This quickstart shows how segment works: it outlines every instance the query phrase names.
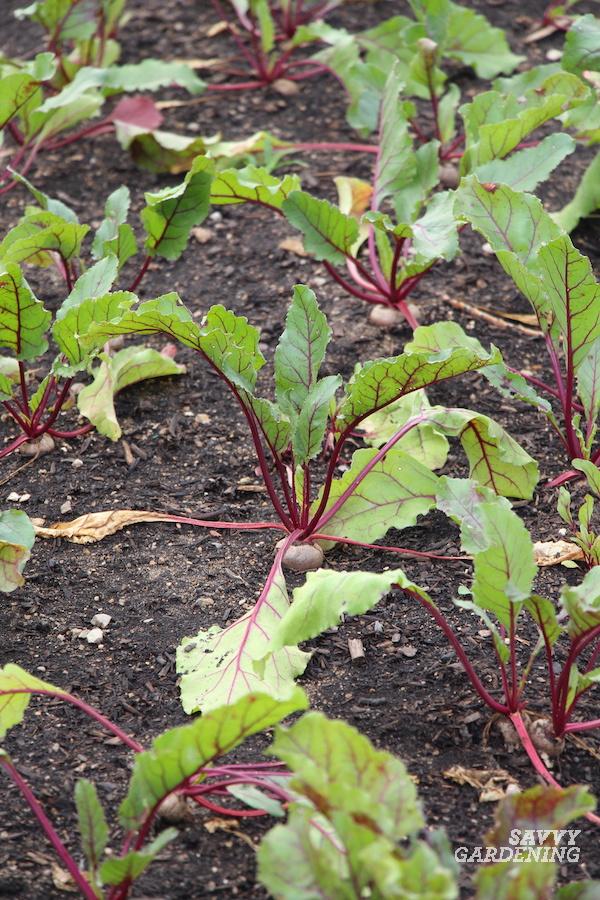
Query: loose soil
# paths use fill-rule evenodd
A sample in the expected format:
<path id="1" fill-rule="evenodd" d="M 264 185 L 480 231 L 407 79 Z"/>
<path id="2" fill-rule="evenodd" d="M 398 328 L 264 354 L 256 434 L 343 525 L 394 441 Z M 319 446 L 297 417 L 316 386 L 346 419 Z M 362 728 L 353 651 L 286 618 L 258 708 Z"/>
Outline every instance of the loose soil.
<path id="1" fill-rule="evenodd" d="M 163 525 L 136 526 L 89 547 L 38 540 L 27 570 L 27 585 L 4 598 L 0 607 L 0 664 L 11 661 L 85 698 L 143 742 L 186 719 L 179 704 L 173 653 L 182 637 L 237 617 L 257 596 L 276 538 Z M 446 828 L 453 846 L 476 846 L 492 821 L 494 804 L 479 803 L 478 792 L 443 777 L 451 765 L 506 769 L 524 788 L 536 782 L 524 752 L 507 749 L 495 727 L 485 739 L 490 716 L 474 695 L 443 636 L 420 609 L 394 594 L 368 615 L 353 619 L 313 643 L 314 655 L 301 681 L 315 708 L 353 723 L 378 746 L 399 754 L 416 780 L 430 826 Z M 258 484 L 249 439 L 240 416 L 202 362 L 183 349 L 177 357 L 189 367 L 186 376 L 131 388 L 118 399 L 118 413 L 135 459 L 128 465 L 122 444 L 91 436 L 62 446 L 0 486 L 2 507 L 10 491 L 31 495 L 21 508 L 50 522 L 97 510 L 128 508 L 163 510 L 214 519 L 247 520 L 271 517 L 264 494 L 248 488 Z M 277 248 L 292 230 L 262 210 L 223 208 L 205 222 L 211 237 L 205 245 L 192 241 L 178 264 L 154 263 L 142 289 L 143 297 L 175 289 L 198 315 L 214 302 L 226 304 L 258 326 L 269 360 L 281 331 L 292 285 L 300 280 L 313 286 L 334 330 L 326 371 L 350 375 L 356 361 L 400 352 L 408 331 L 381 332 L 367 323 L 365 305 L 343 295 L 318 265 Z M 93 778 L 105 805 L 115 811 L 130 772 L 131 758 L 73 709 L 34 702 L 24 725 L 12 732 L 6 744 L 74 853 L 72 792 L 77 777 Z M 345 123 L 342 92 L 333 80 L 304 81 L 298 96 L 284 97 L 271 91 L 222 95 L 209 94 L 170 112 L 166 127 L 233 138 L 267 127 L 280 136 L 304 141 L 356 139 Z M 139 883 L 133 896 L 151 898 L 263 897 L 248 841 L 257 843 L 271 821 L 243 821 L 230 832 L 199 810 L 179 838 Z M 546 364 L 540 340 L 461 316 L 444 302 L 448 296 L 490 308 L 527 312 L 527 305 L 475 237 L 464 235 L 465 254 L 455 263 L 437 268 L 415 297 L 423 324 L 453 317 L 486 344 L 496 343 L 513 365 L 541 371 Z M 174 181 L 137 170 L 109 135 L 42 158 L 31 177 L 39 188 L 70 203 L 86 222 L 98 223 L 106 194 L 124 182 L 130 186 L 136 210 L 145 192 Z M 480 378 L 443 384 L 431 393 L 435 402 L 471 407 L 496 417 L 540 463 L 542 478 L 533 502 L 516 504 L 534 539 L 558 539 L 562 525 L 555 511 L 556 496 L 543 482 L 565 468 L 557 442 L 539 417 L 499 399 Z M 224 38 L 208 41 L 205 29 L 214 20 L 208 3 L 131 0 L 132 19 L 122 34 L 126 62 L 144 57 L 203 58 L 226 52 Z M 4 783 L 0 808 L 0 896 L 37 900 L 63 897 L 52 879 L 52 855 L 13 789 Z M 545 2 L 523 3 L 492 0 L 474 4 L 507 32 L 514 49 L 538 64 L 559 39 L 527 46 L 522 39 Z M 304 155 L 296 167 L 309 189 L 329 196 L 335 174 L 365 175 L 368 164 L 361 156 Z M 554 771 L 562 784 L 585 783 L 600 797 L 599 742 L 590 736 L 584 744 L 569 742 Z M 408 559 L 404 569 L 448 610 L 458 585 L 470 577 L 463 563 L 429 564 Z M 450 555 L 459 551 L 456 529 L 438 513 L 387 541 Z M 450 612 L 485 683 L 497 688 L 497 677 L 478 621 Z M 333 18 L 353 30 L 375 24 L 409 5 L 390 2 L 350 3 Z M 571 194 L 589 155 L 582 151 L 562 165 L 543 192 L 550 207 L 558 208 Z M 379 569 L 400 564 L 397 556 L 341 547 L 327 557 L 329 567 Z M 594 827 L 581 822 L 581 863 L 561 871 L 564 878 L 600 877 L 600 851 Z M 35 48 L 36 32 L 5 15 L 0 50 L 25 53 Z M 98 611 L 113 616 L 102 646 L 91 646 L 76 636 Z M 32 270 L 31 283 L 50 307 L 62 299 L 61 286 L 50 271 Z M 580 579 L 580 571 L 545 569 L 539 575 L 537 590 L 556 598 L 562 582 Z M 591 219 L 575 234 L 576 243 L 598 263 L 599 226 Z M 5 228 L 15 223 L 28 199 L 17 190 L 0 201 Z M 255 759 L 269 743 L 264 735 L 246 744 L 237 757 Z M 363 663 L 351 663 L 347 638 L 360 636 L 366 649 Z M 455 447 L 443 472 L 465 476 L 464 458 Z M 463 91 L 476 91 L 481 86 L 468 70 L 455 72 Z M 543 677 L 530 699 L 533 709 L 547 710 Z M 19 465 L 14 457 L 2 463 L 2 479 Z M 9 424 L 0 422 L 0 439 L 8 439 Z M 68 500 L 72 511 L 61 517 L 60 508 Z M 21 3 L 5 0 L 6 13 Z"/>

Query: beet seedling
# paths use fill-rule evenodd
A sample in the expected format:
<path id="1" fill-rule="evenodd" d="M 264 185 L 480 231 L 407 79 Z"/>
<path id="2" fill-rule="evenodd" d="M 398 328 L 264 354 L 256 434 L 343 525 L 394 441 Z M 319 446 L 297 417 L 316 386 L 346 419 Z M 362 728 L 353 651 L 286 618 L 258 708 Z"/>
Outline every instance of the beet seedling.
<path id="1" fill-rule="evenodd" d="M 341 479 L 335 475 L 348 443 L 364 420 L 417 390 L 499 362 L 498 350 L 452 349 L 442 353 L 411 352 L 362 364 L 344 387 L 340 375 L 319 376 L 331 332 L 312 291 L 301 285 L 296 287 L 284 330 L 275 354 L 275 402 L 255 394 L 258 373 L 265 361 L 258 347 L 259 333 L 246 320 L 219 306 L 212 307 L 199 325 L 174 293 L 134 306 L 127 297 L 111 320 L 101 321 L 103 312 L 92 299 L 82 305 L 82 316 L 90 323 L 81 337 L 84 346 L 98 344 L 123 333 L 163 333 L 191 347 L 204 359 L 235 398 L 250 431 L 261 476 L 277 520 L 239 523 L 180 518 L 176 520 L 216 528 L 280 530 L 284 536 L 254 609 L 223 630 L 216 626 L 184 642 L 179 653 L 183 700 L 186 711 L 212 707 L 255 688 L 283 696 L 307 663 L 307 655 L 297 650 L 282 653 L 259 674 L 258 667 L 273 627 L 289 606 L 282 565 L 304 570 L 321 564 L 324 549 L 340 542 L 371 547 L 392 528 L 406 528 L 434 505 L 438 477 L 414 455 L 402 451 L 401 439 L 433 417 L 442 432 L 447 413 L 450 434 L 459 435 L 474 477 L 513 496 L 530 496 L 537 480 L 537 466 L 495 422 L 488 430 L 486 442 L 470 439 L 477 416 L 462 410 L 425 409 L 405 422 L 379 449 L 358 449 Z M 326 448 L 331 452 L 323 474 L 321 459 Z"/>
<path id="2" fill-rule="evenodd" d="M 313 39 L 305 28 L 312 23 L 319 23 L 343 0 L 226 0 L 226 6 L 219 0 L 210 0 L 221 22 L 225 22 L 237 49 L 237 62 L 245 67 L 241 69 L 236 66 L 226 71 L 239 80 L 222 84 L 209 84 L 209 90 L 235 91 L 262 88 L 282 79 L 293 82 L 302 80 L 329 71 L 325 65 L 308 59 L 297 58 L 296 49 Z"/>
<path id="3" fill-rule="evenodd" d="M 308 700 L 298 687 L 286 701 L 279 702 L 260 694 L 248 695 L 233 705 L 215 710 L 187 725 L 170 729 L 157 737 L 148 750 L 94 708 L 80 699 L 31 675 L 17 665 L 9 664 L 0 670 L 0 739 L 3 743 L 8 731 L 21 722 L 32 697 L 39 696 L 73 706 L 116 738 L 120 746 L 135 753 L 127 793 L 119 807 L 120 849 L 106 854 L 110 839 L 109 825 L 94 784 L 85 778 L 78 779 L 75 788 L 75 803 L 85 869 L 81 868 L 50 821 L 32 789 L 5 748 L 0 747 L 0 766 L 20 793 L 81 895 L 89 900 L 126 900 L 135 883 L 160 852 L 178 835 L 174 827 L 165 828 L 152 838 L 153 827 L 161 820 L 173 820 L 173 806 L 181 821 L 181 810 L 188 813 L 187 802 L 194 803 L 219 815 L 263 815 L 265 810 L 224 806 L 220 799 L 243 795 L 242 788 L 254 791 L 253 804 L 263 799 L 271 811 L 282 814 L 281 802 L 287 804 L 292 798 L 282 782 L 286 773 L 278 763 L 228 763 L 219 760 L 253 735 L 271 727 L 292 713 L 306 709 Z"/>
<path id="4" fill-rule="evenodd" d="M 0 306 L 4 313 L 0 326 L 0 348 L 7 348 L 12 356 L 0 358 L 0 402 L 11 419 L 22 433 L 0 451 L 1 458 L 24 446 L 33 453 L 52 448 L 54 438 L 68 439 L 79 436 L 94 428 L 115 441 L 121 434 L 114 408 L 114 396 L 119 390 L 146 378 L 180 374 L 185 370 L 169 356 L 147 347 L 130 347 L 113 354 L 109 345 L 89 351 L 82 349 L 78 335 L 90 321 L 81 316 L 90 298 L 95 298 L 95 313 L 109 316 L 119 310 L 123 299 L 132 299 L 153 258 L 177 259 L 185 248 L 191 229 L 207 216 L 213 163 L 200 156 L 181 184 L 146 196 L 146 206 L 140 214 L 146 235 L 143 260 L 127 290 L 113 290 L 123 266 L 133 258 L 138 250 L 135 236 L 128 222 L 129 190 L 122 186 L 107 199 L 105 218 L 93 238 L 90 255 L 97 262 L 87 269 L 81 246 L 90 229 L 80 223 L 72 210 L 31 187 L 39 206 L 28 208 L 20 223 L 9 232 L 0 244 Z M 55 266 L 64 280 L 67 295 L 55 314 L 51 332 L 59 353 L 34 391 L 26 364 L 42 356 L 48 348 L 47 334 L 54 316 L 36 297 L 23 274 L 23 265 Z M 78 372 L 89 370 L 94 380 L 77 395 L 78 411 L 88 419 L 88 424 L 69 431 L 62 430 L 56 419 L 72 402 L 71 387 Z M 99 368 L 91 369 L 94 360 L 99 359 Z"/>

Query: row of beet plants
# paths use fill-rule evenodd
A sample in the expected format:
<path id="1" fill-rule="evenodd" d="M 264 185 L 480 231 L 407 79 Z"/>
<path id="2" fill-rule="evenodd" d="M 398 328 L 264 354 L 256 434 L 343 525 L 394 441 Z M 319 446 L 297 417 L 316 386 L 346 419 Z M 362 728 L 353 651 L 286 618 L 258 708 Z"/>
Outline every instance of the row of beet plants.
<path id="1" fill-rule="evenodd" d="M 267 833 L 258 849 L 258 877 L 273 897 L 289 900 L 305 897 L 387 898 L 401 896 L 455 899 L 460 895 L 459 867 L 443 829 L 427 827 L 413 779 L 402 762 L 386 751 L 378 750 L 350 725 L 310 711 L 285 728 L 277 724 L 293 713 L 303 712 L 308 705 L 306 695 L 297 687 L 285 701 L 255 692 L 157 736 L 148 749 L 84 701 L 10 664 L 0 670 L 0 741 L 22 721 L 33 697 L 73 707 L 105 730 L 124 752 L 134 753 L 125 794 L 111 822 L 94 783 L 82 777 L 74 781 L 74 826 L 66 840 L 53 825 L 16 762 L 0 743 L 0 766 L 22 798 L 55 851 L 70 888 L 89 900 L 125 900 L 151 864 L 164 865 L 164 850 L 178 835 L 177 825 L 191 826 L 194 805 L 221 815 L 287 817 Z M 497 898 L 499 886 L 509 880 L 512 897 L 594 897 L 599 882 L 581 881 L 558 888 L 559 862 L 569 862 L 568 852 L 582 830 L 567 827 L 584 815 L 592 816 L 596 800 L 579 785 L 565 789 L 538 786 L 506 797 L 498 806 L 495 825 L 485 837 L 486 859 L 473 880 L 474 896 L 480 900 Z M 275 725 L 277 734 L 268 752 L 278 761 L 241 763 L 228 760 L 229 753 L 252 736 Z M 504 855 L 514 829 L 525 831 L 534 827 L 541 839 L 527 864 Z"/>

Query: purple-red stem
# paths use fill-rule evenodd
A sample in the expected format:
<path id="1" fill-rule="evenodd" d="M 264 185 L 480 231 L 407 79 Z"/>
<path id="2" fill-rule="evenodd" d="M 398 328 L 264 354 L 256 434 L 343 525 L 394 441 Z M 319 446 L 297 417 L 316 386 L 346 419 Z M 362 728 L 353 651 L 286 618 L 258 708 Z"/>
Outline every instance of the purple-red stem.
<path id="1" fill-rule="evenodd" d="M 40 824 L 46 836 L 63 864 L 68 871 L 84 897 L 88 900 L 97 900 L 97 894 L 84 876 L 61 840 L 58 834 L 29 786 L 14 766 L 8 756 L 0 755 L 0 763 L 20 792 Z"/>

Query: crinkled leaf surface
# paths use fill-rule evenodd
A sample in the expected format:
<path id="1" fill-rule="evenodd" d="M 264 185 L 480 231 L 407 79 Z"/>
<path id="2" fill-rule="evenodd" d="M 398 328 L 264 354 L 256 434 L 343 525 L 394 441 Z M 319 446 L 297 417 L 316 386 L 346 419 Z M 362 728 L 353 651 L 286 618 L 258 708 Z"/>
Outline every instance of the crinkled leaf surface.
<path id="1" fill-rule="evenodd" d="M 347 257 L 352 255 L 352 249 L 359 236 L 359 227 L 355 218 L 344 214 L 335 206 L 326 200 L 320 200 L 303 191 L 293 191 L 282 204 L 282 209 L 288 221 L 302 232 L 306 251 L 318 260 L 326 260 L 332 263 L 344 262 Z"/>
<path id="2" fill-rule="evenodd" d="M 409 394 L 363 420 L 361 426 L 366 443 L 379 448 L 396 434 L 410 419 L 427 413 L 432 408 L 424 390 L 420 390 Z M 411 455 L 424 465 L 433 470 L 441 468 L 446 463 L 449 447 L 447 439 L 434 425 L 424 421 L 409 430 L 396 444 L 397 448 Z"/>
<path id="3" fill-rule="evenodd" d="M 0 264 L 0 347 L 7 348 L 12 351 L 19 360 L 33 359 L 44 353 L 48 345 L 45 335 L 51 320 L 51 313 L 45 309 L 43 304 L 34 295 L 17 264 Z"/>
<path id="4" fill-rule="evenodd" d="M 319 308 L 314 292 L 304 285 L 295 285 L 293 294 L 293 298 L 286 317 L 286 328 L 282 334 L 275 352 L 274 364 L 276 393 L 278 404 L 285 412 L 298 414 L 311 389 L 316 384 L 320 367 L 325 357 L 326 349 L 331 337 L 331 332 L 325 316 Z"/>
<path id="5" fill-rule="evenodd" d="M 58 253 L 65 260 L 79 256 L 83 239 L 89 230 L 89 226 L 67 221 L 54 213 L 46 210 L 31 210 L 22 221 L 9 232 L 0 244 L 0 258 L 5 264 L 26 262 L 47 267 L 53 263 L 52 253 Z"/>
<path id="6" fill-rule="evenodd" d="M 215 164 L 205 156 L 198 156 L 182 183 L 172 188 L 168 187 L 154 193 L 145 193 L 146 205 L 141 216 L 147 235 L 145 246 L 148 253 L 153 256 L 158 255 L 169 260 L 177 260 L 185 248 L 191 229 L 202 222 L 208 214 L 211 183 Z"/>
<path id="7" fill-rule="evenodd" d="M 135 295 L 128 292 L 121 291 L 107 294 L 103 296 L 83 300 L 76 305 L 72 306 L 59 318 L 55 322 L 53 328 L 53 336 L 62 353 L 67 357 L 68 363 L 73 373 L 85 367 L 90 357 L 92 351 L 80 341 L 80 337 L 91 329 L 93 323 L 102 323 L 107 320 L 118 318 L 123 315 L 123 311 L 129 307 L 136 299 Z"/>
<path id="8" fill-rule="evenodd" d="M 600 19 L 590 14 L 576 18 L 567 32 L 562 60 L 563 67 L 568 71 L 580 74 L 585 70 L 600 71 Z"/>
<path id="9" fill-rule="evenodd" d="M 328 501 L 317 527 L 319 533 L 372 543 L 385 535 L 390 528 L 402 528 L 414 525 L 418 517 L 429 511 L 435 503 L 438 476 L 404 452 L 393 448 L 363 476 L 363 472 L 380 451 L 373 449 L 359 449 L 353 454 L 351 466 L 342 477 L 333 481 Z M 323 488 L 313 504 L 313 513 L 318 507 Z M 344 501 L 335 511 L 343 497 Z"/>
<path id="10" fill-rule="evenodd" d="M 103 883 L 110 885 L 118 885 L 127 880 L 134 881 L 142 874 L 164 848 L 168 844 L 176 837 L 178 832 L 175 828 L 168 828 L 160 832 L 156 838 L 139 851 L 130 851 L 121 857 L 113 857 L 105 860 L 100 867 L 100 877 Z"/>
<path id="11" fill-rule="evenodd" d="M 289 174 L 279 178 L 271 174 L 264 169 L 254 166 L 248 166 L 242 169 L 228 169 L 217 173 L 213 180 L 210 197 L 210 202 L 215 205 L 224 205 L 250 202 L 280 210 L 284 202 L 292 192 L 300 190 L 300 181 L 298 176 Z"/>
<path id="12" fill-rule="evenodd" d="M 564 585 L 561 591 L 561 605 L 568 615 L 568 632 L 572 639 L 588 632 L 600 624 L 600 567 L 596 566 L 589 570 L 579 585 Z"/>

